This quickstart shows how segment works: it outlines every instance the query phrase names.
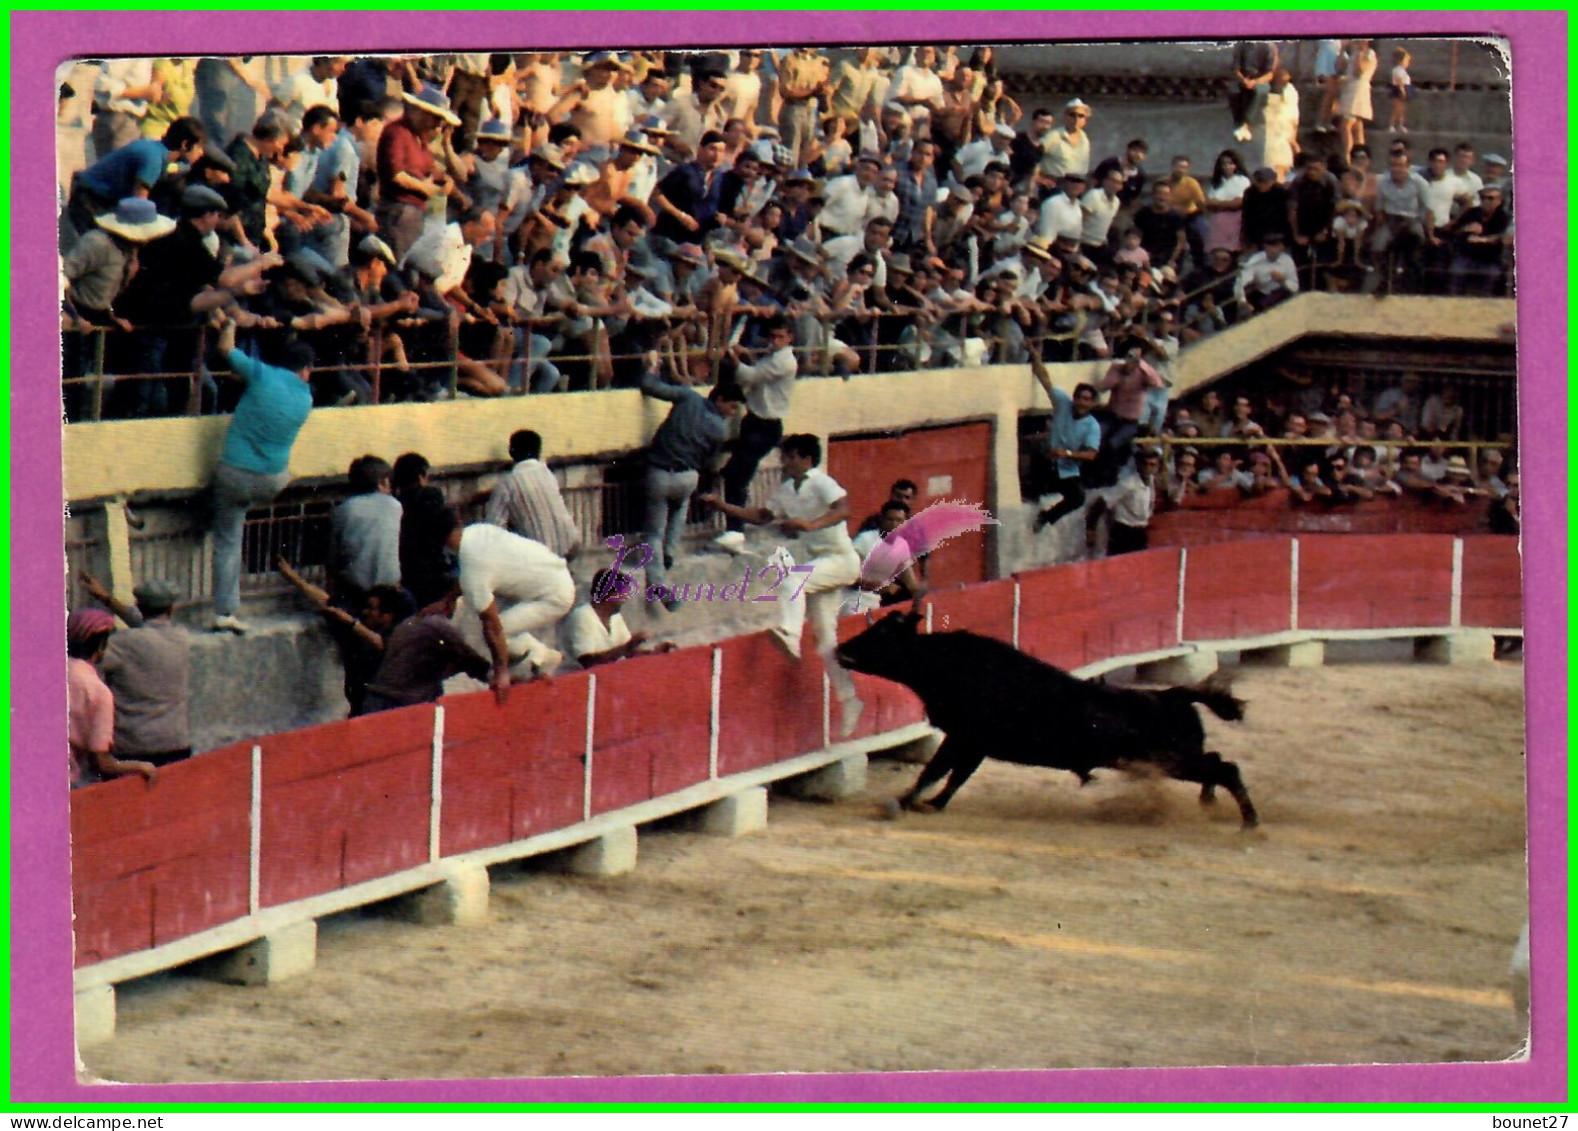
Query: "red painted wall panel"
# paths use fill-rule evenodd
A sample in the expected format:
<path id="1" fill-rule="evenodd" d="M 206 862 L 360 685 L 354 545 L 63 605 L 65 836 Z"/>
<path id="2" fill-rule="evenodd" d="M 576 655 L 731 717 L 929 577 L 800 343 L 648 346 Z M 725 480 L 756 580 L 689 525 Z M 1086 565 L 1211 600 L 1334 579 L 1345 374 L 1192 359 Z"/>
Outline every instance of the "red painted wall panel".
<path id="1" fill-rule="evenodd" d="M 848 524 L 851 533 L 888 498 L 890 483 L 902 478 L 912 479 L 920 489 L 914 509 L 918 510 L 937 498 L 926 494 L 930 478 L 944 476 L 951 478 L 951 488 L 944 497 L 984 503 L 988 500 L 993 427 L 988 422 L 912 431 L 901 436 L 832 440 L 824 463 L 827 470 L 848 492 L 853 520 Z M 982 581 L 987 577 L 986 534 L 980 531 L 952 540 L 933 554 L 928 564 L 928 583 L 935 588 Z"/>
<path id="2" fill-rule="evenodd" d="M 622 808 L 708 779 L 710 766 L 712 647 L 692 647 L 668 654 L 635 658 L 597 668 L 592 787 L 592 812 L 596 814 Z"/>
<path id="3" fill-rule="evenodd" d="M 432 757 L 433 707 L 422 705 L 263 738 L 262 857 L 260 895 L 262 906 L 273 906 L 404 870 L 428 861 Z"/>
<path id="4" fill-rule="evenodd" d="M 925 713 L 920 700 L 906 687 L 888 680 L 855 672 L 854 679 L 857 692 L 864 704 L 863 712 L 851 739 L 879 734 L 924 721 Z M 841 618 L 838 635 L 841 642 L 851 639 L 865 630 L 867 626 L 864 615 Z M 876 616 L 898 615 L 892 608 L 877 611 Z M 834 703 L 834 729 L 836 734 L 838 705 Z M 908 610 L 907 604 L 898 609 Z"/>
<path id="5" fill-rule="evenodd" d="M 1077 668 L 1087 662 L 1090 634 L 1095 628 L 1090 613 L 1097 601 L 1096 586 L 1089 564 L 1075 563 L 1016 575 L 1020 585 L 1020 648 L 1028 654 L 1066 670 Z"/>
<path id="6" fill-rule="evenodd" d="M 725 776 L 822 748 L 823 670 L 815 654 L 808 627 L 802 641 L 803 661 L 791 661 L 763 632 L 736 638 L 719 644 L 723 654 L 720 706 L 719 777 Z"/>
<path id="7" fill-rule="evenodd" d="M 932 607 L 932 629 L 939 632 L 954 629 L 963 629 L 1013 644 L 1014 594 L 1014 580 L 1009 578 L 931 593 L 928 599 Z"/>
<path id="8" fill-rule="evenodd" d="M 444 698 L 445 721 L 440 852 L 447 856 L 524 839 L 575 824 L 583 818 L 588 674 L 576 673 L 513 687 L 506 704 L 500 708 L 490 691 Z"/>
<path id="9" fill-rule="evenodd" d="M 1335 629 L 1443 626 L 1450 624 L 1453 539 L 1432 535 L 1356 536 L 1316 535 L 1299 538 L 1299 629 L 1331 628 Z"/>
<path id="10" fill-rule="evenodd" d="M 71 793 L 72 880 L 76 965 L 82 966 L 165 943 L 245 916 L 248 912 L 250 839 L 251 745 L 247 744 L 219 749 L 160 771 L 158 783 L 150 789 L 139 779 L 120 779 Z"/>
<path id="11" fill-rule="evenodd" d="M 1521 561 L 1516 539 L 1511 537 L 1484 535 L 1463 538 L 1463 576 L 1461 600 L 1461 624 L 1468 627 L 1517 627 L 1523 625 Z"/>
<path id="12" fill-rule="evenodd" d="M 1251 500 L 1217 500 L 1210 496 L 1155 516 L 1150 527 L 1151 546 L 1193 546 L 1279 534 L 1338 533 L 1356 535 L 1406 534 L 1469 534 L 1481 528 L 1482 512 L 1478 508 L 1446 507 L 1436 503 L 1405 498 L 1374 501 L 1332 508 L 1294 507 L 1289 504 L 1287 493 L 1281 491 Z"/>
<path id="13" fill-rule="evenodd" d="M 1183 636 L 1187 640 L 1225 640 L 1285 631 L 1291 628 L 1292 596 L 1292 539 L 1267 538 L 1188 548 L 1185 584 Z"/>

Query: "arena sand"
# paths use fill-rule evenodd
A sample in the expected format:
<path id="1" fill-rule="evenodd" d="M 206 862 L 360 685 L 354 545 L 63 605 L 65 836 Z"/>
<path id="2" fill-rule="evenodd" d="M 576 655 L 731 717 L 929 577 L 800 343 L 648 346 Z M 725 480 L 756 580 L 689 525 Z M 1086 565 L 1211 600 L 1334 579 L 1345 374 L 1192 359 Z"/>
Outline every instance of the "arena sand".
<path id="1" fill-rule="evenodd" d="M 1238 727 L 1207 720 L 1213 746 L 1240 762 L 1264 827 L 1244 835 L 1232 803 L 1202 809 L 1188 785 L 1103 774 L 1083 791 L 1069 774 L 986 763 L 945 814 L 880 821 L 880 801 L 909 785 L 918 767 L 874 760 L 867 795 L 829 806 L 773 798 L 768 830 L 734 841 L 660 828 L 643 830 L 637 871 L 613 880 L 583 880 L 520 867 L 495 870 L 490 922 L 482 927 L 423 928 L 360 912 L 322 922 L 317 970 L 274 988 L 236 988 L 173 972 L 121 988 L 116 1039 L 85 1051 L 87 1077 L 128 1081 L 211 1081 L 858 1071 L 1497 1060 L 1514 1055 L 1523 1039 L 1508 996 L 1507 959 L 1526 913 L 1522 664 L 1470 666 L 1360 665 L 1309 670 L 1241 669 L 1236 686 L 1250 713 Z"/>

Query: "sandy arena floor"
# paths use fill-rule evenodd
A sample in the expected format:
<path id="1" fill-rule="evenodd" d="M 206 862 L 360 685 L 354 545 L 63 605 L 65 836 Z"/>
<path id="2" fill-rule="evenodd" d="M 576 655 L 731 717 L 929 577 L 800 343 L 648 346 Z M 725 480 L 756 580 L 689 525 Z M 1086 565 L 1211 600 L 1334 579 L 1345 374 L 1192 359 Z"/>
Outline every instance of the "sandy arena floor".
<path id="1" fill-rule="evenodd" d="M 321 923 L 317 971 L 273 988 L 239 988 L 170 973 L 120 988 L 117 1038 L 85 1052 L 89 1076 L 128 1081 L 228 1081 L 1501 1060 L 1522 1041 L 1508 993 L 1507 959 L 1526 913 L 1522 664 L 1476 666 L 1357 665 L 1310 670 L 1243 669 L 1236 689 L 1250 704 L 1245 724 L 1207 723 L 1215 747 L 1240 763 L 1264 828 L 1242 835 L 1231 799 L 1204 811 L 1186 784 L 1103 775 L 1082 791 L 1071 775 L 987 762 L 945 814 L 879 821 L 877 801 L 906 788 L 919 767 L 876 760 L 866 797 L 826 806 L 773 798 L 769 830 L 733 841 L 644 828 L 637 871 L 614 880 L 582 880 L 515 867 L 495 870 L 491 922 L 483 928 L 421 928 L 358 912 Z"/>

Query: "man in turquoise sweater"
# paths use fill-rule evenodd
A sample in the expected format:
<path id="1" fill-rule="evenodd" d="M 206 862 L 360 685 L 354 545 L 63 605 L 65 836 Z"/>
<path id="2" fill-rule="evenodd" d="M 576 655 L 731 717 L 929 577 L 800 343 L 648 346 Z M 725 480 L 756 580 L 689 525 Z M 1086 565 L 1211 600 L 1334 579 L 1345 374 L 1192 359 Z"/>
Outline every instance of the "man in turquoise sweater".
<path id="1" fill-rule="evenodd" d="M 247 382 L 227 430 L 213 484 L 213 569 L 214 630 L 244 633 L 248 627 L 238 619 L 242 539 L 245 517 L 251 508 L 270 502 L 289 481 L 288 464 L 292 446 L 313 405 L 309 379 L 315 359 L 310 348 L 301 342 L 289 342 L 280 353 L 284 367 L 263 364 L 234 348 L 235 324 L 231 321 L 222 331 L 218 347 L 228 360 L 232 376 Z"/>

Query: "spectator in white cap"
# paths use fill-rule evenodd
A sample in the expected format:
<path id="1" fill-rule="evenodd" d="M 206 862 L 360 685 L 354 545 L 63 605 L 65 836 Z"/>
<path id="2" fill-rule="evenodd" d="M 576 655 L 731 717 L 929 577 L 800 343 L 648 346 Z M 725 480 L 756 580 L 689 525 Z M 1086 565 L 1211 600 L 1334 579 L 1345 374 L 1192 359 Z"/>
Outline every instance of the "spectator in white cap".
<path id="1" fill-rule="evenodd" d="M 1062 125 L 1051 130 L 1040 139 L 1041 156 L 1037 168 L 1042 178 L 1054 181 L 1070 171 L 1083 176 L 1089 172 L 1091 159 L 1091 141 L 1084 128 L 1091 115 L 1091 108 L 1078 97 L 1066 102 L 1062 112 Z"/>
<path id="2" fill-rule="evenodd" d="M 1010 160 L 1010 152 L 1015 132 L 1013 128 L 1005 124 L 999 124 L 987 135 L 963 146 L 956 152 L 953 164 L 955 176 L 961 182 L 969 177 L 983 174 L 989 164 L 995 161 L 1006 163 Z"/>

